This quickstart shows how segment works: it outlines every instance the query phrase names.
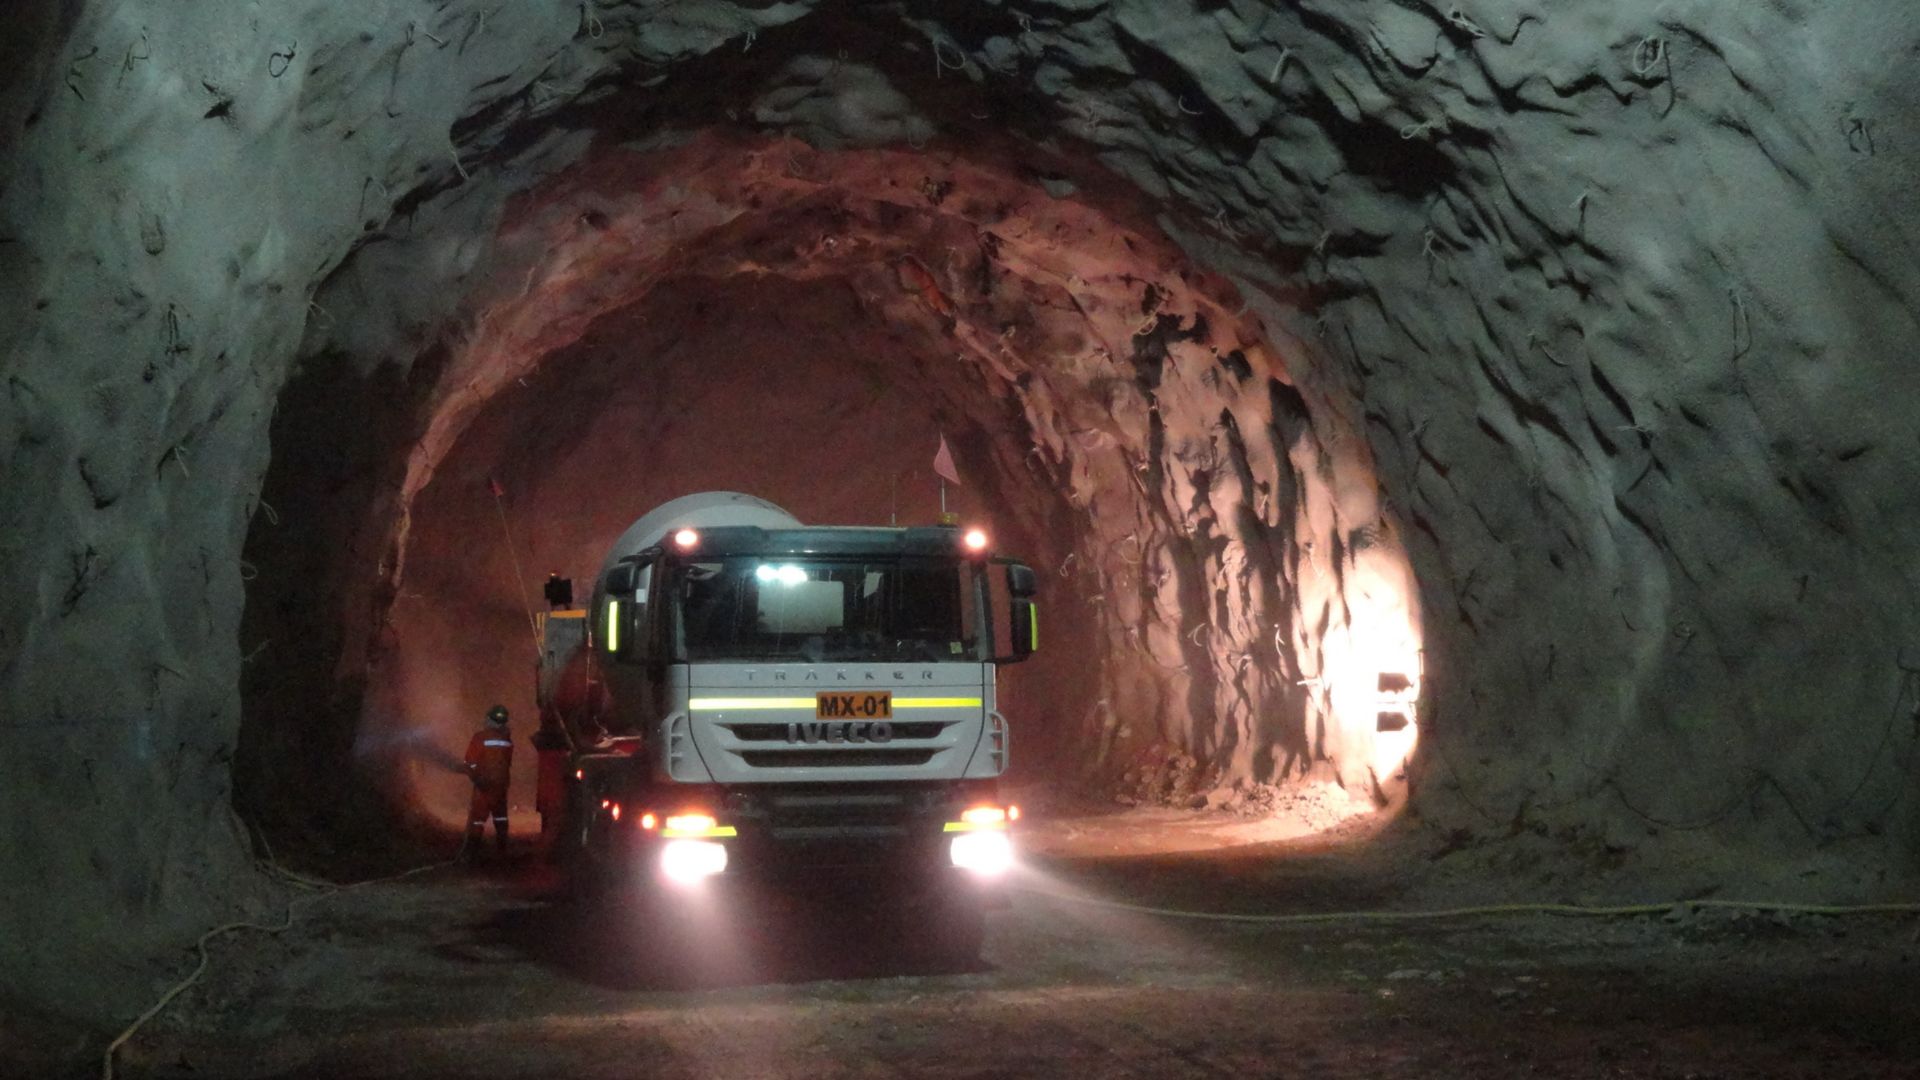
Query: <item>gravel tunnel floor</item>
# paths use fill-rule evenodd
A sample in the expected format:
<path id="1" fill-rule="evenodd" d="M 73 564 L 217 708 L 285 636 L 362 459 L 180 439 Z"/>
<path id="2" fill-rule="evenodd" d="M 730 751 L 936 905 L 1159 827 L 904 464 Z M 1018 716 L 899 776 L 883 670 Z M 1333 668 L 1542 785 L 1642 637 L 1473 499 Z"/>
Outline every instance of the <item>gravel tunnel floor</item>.
<path id="1" fill-rule="evenodd" d="M 208 975 L 122 1054 L 122 1076 L 855 1077 L 1160 1076 L 1477 1077 L 1871 1077 L 1920 1075 L 1920 944 L 1911 918 L 1822 919 L 1707 913 L 1599 921 L 1535 916 L 1404 925 L 1245 926 L 1154 918 L 1066 897 L 1217 910 L 1300 912 L 1417 906 L 1393 860 L 1424 857 L 1404 843 L 1352 845 L 1317 837 L 1225 850 L 1110 854 L 1114 822 L 1091 815 L 1038 821 L 1034 855 L 1005 908 L 992 912 L 982 962 L 964 971 L 900 962 L 854 922 L 857 901 L 829 916 L 759 908 L 729 929 L 730 951 L 701 979 L 660 975 L 628 962 L 634 927 L 577 922 L 535 859 L 475 870 L 451 868 L 326 897 L 278 936 L 250 933 L 217 945 Z M 1198 814 L 1175 849 L 1208 829 Z"/>

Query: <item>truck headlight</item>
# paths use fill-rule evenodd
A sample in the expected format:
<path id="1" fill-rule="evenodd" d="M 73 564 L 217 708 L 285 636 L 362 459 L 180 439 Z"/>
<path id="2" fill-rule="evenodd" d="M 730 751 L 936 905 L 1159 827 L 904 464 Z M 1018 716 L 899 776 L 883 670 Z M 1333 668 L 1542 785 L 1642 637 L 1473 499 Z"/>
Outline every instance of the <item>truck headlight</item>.
<path id="1" fill-rule="evenodd" d="M 663 875 L 671 882 L 682 885 L 692 884 L 724 871 L 729 863 L 725 845 L 714 841 L 675 839 L 667 842 L 661 851 L 660 868 Z"/>
<path id="2" fill-rule="evenodd" d="M 997 876 L 1007 871 L 1013 864 L 1013 849 L 1008 835 L 1001 831 L 980 831 L 954 835 L 950 842 L 950 860 L 954 866 L 982 876 Z"/>

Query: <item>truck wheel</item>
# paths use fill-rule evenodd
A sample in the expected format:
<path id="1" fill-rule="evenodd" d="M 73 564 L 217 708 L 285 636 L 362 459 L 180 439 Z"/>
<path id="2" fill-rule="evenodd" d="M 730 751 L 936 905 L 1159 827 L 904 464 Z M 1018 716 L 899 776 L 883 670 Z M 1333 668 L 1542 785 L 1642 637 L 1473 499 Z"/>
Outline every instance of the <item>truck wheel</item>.
<path id="1" fill-rule="evenodd" d="M 581 787 L 572 784 L 559 833 L 556 839 L 556 860 L 561 870 L 563 899 L 572 902 L 583 902 L 592 899 L 598 892 L 597 867 L 591 848 L 592 817 L 585 810 Z"/>

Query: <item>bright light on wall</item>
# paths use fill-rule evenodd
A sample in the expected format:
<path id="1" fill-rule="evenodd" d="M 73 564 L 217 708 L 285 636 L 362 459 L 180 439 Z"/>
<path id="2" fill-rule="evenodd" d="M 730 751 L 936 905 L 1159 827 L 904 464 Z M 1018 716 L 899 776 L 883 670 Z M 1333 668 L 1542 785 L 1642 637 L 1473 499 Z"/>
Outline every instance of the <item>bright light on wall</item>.
<path id="1" fill-rule="evenodd" d="M 1341 726 L 1355 741 L 1370 742 L 1370 751 L 1365 755 L 1378 781 L 1396 775 L 1412 752 L 1418 736 L 1418 704 L 1423 673 L 1423 658 L 1414 628 L 1390 614 L 1357 612 L 1342 641 L 1327 641 L 1332 706 Z"/>
<path id="2" fill-rule="evenodd" d="M 1419 705 L 1425 673 L 1417 588 L 1403 550 L 1388 537 L 1377 536 L 1368 545 L 1351 553 L 1347 571 L 1338 579 L 1319 574 L 1305 579 L 1324 591 L 1323 596 L 1305 598 L 1322 604 L 1339 598 L 1347 618 L 1317 632 L 1295 624 L 1303 652 L 1317 652 L 1318 670 L 1307 682 L 1314 688 L 1310 707 L 1324 727 L 1329 756 L 1340 765 L 1343 786 L 1354 792 L 1371 789 L 1372 796 L 1394 802 L 1404 793 L 1404 766 L 1416 747 L 1420 729 Z M 1313 610 L 1314 603 L 1303 603 L 1303 610 Z"/>

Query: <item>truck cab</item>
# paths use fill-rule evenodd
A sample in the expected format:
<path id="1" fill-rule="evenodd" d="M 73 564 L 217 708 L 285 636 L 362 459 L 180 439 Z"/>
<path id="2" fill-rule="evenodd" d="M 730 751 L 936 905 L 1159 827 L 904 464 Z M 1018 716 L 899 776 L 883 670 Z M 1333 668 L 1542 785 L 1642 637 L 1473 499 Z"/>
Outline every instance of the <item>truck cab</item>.
<path id="1" fill-rule="evenodd" d="M 1010 727 L 996 700 L 997 667 L 1029 657 L 1038 643 L 1034 573 L 1023 564 L 995 556 L 983 532 L 956 527 L 811 527 L 765 515 L 749 523 L 695 508 L 622 538 L 597 581 L 585 615 L 590 707 L 563 718 L 573 752 L 573 795 L 562 844 L 578 871 L 600 880 L 687 889 L 716 876 L 790 877 L 855 866 L 939 886 L 974 887 L 998 877 L 1012 862 L 1009 830 L 1019 811 L 1002 800 L 998 782 L 1011 760 Z"/>

